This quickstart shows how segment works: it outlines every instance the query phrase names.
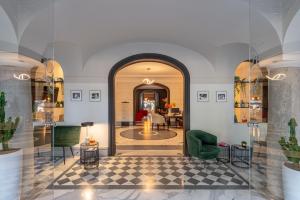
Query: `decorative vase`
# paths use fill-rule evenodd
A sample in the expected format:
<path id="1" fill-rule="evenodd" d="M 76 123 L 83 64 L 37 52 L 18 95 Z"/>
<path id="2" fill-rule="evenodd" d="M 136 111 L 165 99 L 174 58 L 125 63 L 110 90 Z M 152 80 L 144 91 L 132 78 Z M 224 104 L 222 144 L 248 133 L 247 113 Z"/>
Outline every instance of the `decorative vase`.
<path id="1" fill-rule="evenodd" d="M 287 200 L 294 200 L 299 199 L 300 195 L 299 185 L 300 179 L 300 168 L 292 167 L 294 166 L 290 163 L 284 162 L 282 168 L 283 187 L 284 199 Z"/>
<path id="2" fill-rule="evenodd" d="M 0 183 L 1 187 L 0 188 L 0 199 L 11 200 L 19 200 L 21 195 L 22 172 L 23 158 L 23 150 L 21 149 L 12 149 L 8 151 L 0 151 Z"/>

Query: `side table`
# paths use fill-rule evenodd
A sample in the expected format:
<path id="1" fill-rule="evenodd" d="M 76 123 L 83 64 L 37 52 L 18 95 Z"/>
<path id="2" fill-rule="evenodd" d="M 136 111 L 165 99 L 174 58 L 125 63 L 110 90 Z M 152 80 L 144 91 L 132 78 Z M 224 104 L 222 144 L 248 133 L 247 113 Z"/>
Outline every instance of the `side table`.
<path id="1" fill-rule="evenodd" d="M 219 143 L 218 146 L 219 149 L 221 150 L 218 156 L 218 158 L 221 162 L 228 163 L 230 162 L 230 152 L 231 154 L 230 149 L 231 149 L 229 144 L 221 143 Z"/>
<path id="2" fill-rule="evenodd" d="M 246 169 L 251 167 L 251 161 L 252 155 L 251 148 L 248 146 L 244 147 L 236 144 L 237 145 L 231 145 L 231 164 L 237 167 L 242 168 L 246 168 Z"/>
<path id="3" fill-rule="evenodd" d="M 99 143 L 97 142 L 94 144 L 86 144 L 84 143 L 80 144 L 80 163 L 83 164 L 84 164 L 84 168 L 87 169 L 94 168 L 98 168 L 99 164 Z"/>

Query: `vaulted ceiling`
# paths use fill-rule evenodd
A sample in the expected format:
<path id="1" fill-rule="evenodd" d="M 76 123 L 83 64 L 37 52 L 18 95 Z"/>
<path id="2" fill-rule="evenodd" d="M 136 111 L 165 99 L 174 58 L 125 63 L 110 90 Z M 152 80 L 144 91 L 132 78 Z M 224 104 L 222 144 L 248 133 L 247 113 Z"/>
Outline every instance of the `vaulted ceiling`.
<path id="1" fill-rule="evenodd" d="M 208 57 L 218 48 L 227 44 L 238 43 L 252 43 L 263 51 L 272 48 L 274 44 L 279 45 L 284 35 L 283 27 L 290 22 L 284 23 L 283 17 L 288 18 L 298 11 L 292 6 L 297 4 L 298 0 L 283 0 L 271 0 L 264 1 L 254 0 L 228 0 L 224 1 L 216 0 L 150 0 L 77 0 L 54 0 L 54 5 L 52 0 L 0 0 L 2 6 L 9 17 L 16 33 L 17 43 L 21 46 L 43 55 L 48 44 L 59 43 L 74 44 L 80 47 L 83 58 L 86 59 L 100 50 L 126 43 L 141 42 L 152 42 L 176 44 L 193 50 Z"/>

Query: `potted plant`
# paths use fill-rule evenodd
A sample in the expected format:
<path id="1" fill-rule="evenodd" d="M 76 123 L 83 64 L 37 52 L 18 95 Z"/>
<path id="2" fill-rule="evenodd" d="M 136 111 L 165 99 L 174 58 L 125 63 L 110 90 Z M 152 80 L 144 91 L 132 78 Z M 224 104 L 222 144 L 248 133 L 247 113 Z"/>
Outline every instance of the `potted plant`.
<path id="1" fill-rule="evenodd" d="M 20 199 L 20 187 L 22 170 L 23 154 L 22 149 L 15 149 L 9 148 L 9 142 L 12 138 L 17 128 L 20 120 L 18 116 L 14 121 L 11 116 L 6 119 L 5 107 L 7 103 L 6 101 L 4 92 L 0 92 L 0 141 L 2 144 L 2 149 L 0 152 L 0 186 L 1 184 L 0 191 L 0 199 Z"/>
<path id="2" fill-rule="evenodd" d="M 245 148 L 247 147 L 247 142 L 246 141 L 242 141 L 241 144 L 242 147 Z"/>
<path id="3" fill-rule="evenodd" d="M 295 119 L 296 118 L 291 118 L 288 124 L 290 128 L 290 136 L 287 142 L 284 137 L 280 137 L 279 143 L 283 151 L 283 152 L 287 159 L 287 161 L 283 163 L 282 171 L 283 183 L 284 194 L 285 200 L 291 200 L 298 199 L 300 195 L 299 185 L 298 184 L 300 180 L 300 164 L 299 166 L 300 158 L 300 147 L 297 140 L 296 135 L 296 129 L 297 123 Z"/>

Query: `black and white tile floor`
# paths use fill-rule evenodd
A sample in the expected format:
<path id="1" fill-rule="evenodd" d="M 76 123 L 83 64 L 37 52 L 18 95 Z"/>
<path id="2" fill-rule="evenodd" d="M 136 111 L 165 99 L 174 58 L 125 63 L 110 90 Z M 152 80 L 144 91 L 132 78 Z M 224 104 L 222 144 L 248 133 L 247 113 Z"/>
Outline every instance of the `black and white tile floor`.
<path id="1" fill-rule="evenodd" d="M 68 169 L 54 180 L 53 183 L 48 186 L 48 189 L 75 189 L 88 187 L 98 189 L 138 189 L 142 188 L 171 189 L 249 189 L 249 183 L 231 168 L 223 163 L 214 161 L 209 161 L 205 164 L 197 159 L 192 159 L 185 157 L 105 157 L 100 160 L 100 164 L 98 169 L 85 170 L 83 166 L 76 162 Z"/>

